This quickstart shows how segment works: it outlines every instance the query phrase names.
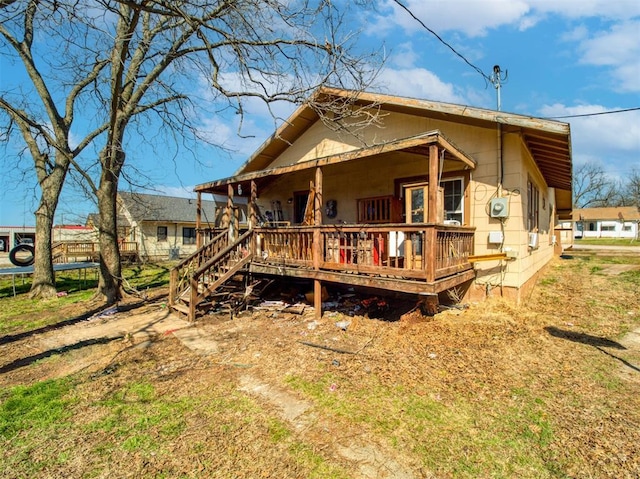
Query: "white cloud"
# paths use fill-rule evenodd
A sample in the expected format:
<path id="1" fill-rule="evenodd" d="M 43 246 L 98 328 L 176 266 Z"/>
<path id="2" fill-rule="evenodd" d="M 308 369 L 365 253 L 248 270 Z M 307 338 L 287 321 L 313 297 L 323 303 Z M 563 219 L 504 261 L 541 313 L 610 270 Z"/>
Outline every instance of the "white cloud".
<path id="1" fill-rule="evenodd" d="M 179 187 L 163 185 L 158 185 L 152 190 L 147 190 L 145 191 L 151 194 L 160 194 L 166 196 L 170 196 L 184 198 L 195 198 L 196 196 L 194 191 L 195 185 L 183 186 Z"/>
<path id="2" fill-rule="evenodd" d="M 492 0 L 488 1 L 466 0 L 459 1 L 443 0 L 437 0 L 426 2 L 422 0 L 409 0 L 404 3 L 411 12 L 428 26 L 437 32 L 454 31 L 460 31 L 471 37 L 482 36 L 486 34 L 487 30 L 506 24 L 517 24 L 531 9 L 525 0 Z M 391 0 L 382 1 L 381 10 L 385 13 L 376 20 L 376 27 L 387 25 L 391 22 L 401 27 L 408 32 L 414 32 L 423 28 L 407 12 Z"/>
<path id="3" fill-rule="evenodd" d="M 640 111 L 636 111 L 598 115 L 567 119 L 563 119 L 559 121 L 569 121 L 571 126 L 574 163 L 583 163 L 589 161 L 599 162 L 609 174 L 616 175 L 622 175 L 629 172 L 634 168 L 640 168 Z M 617 109 L 596 105 L 589 105 L 567 106 L 560 104 L 544 105 L 540 112 L 541 116 L 550 117 L 599 113 Z"/>
<path id="4" fill-rule="evenodd" d="M 588 38 L 589 32 L 587 28 L 584 24 L 582 24 L 574 28 L 561 35 L 560 40 L 568 42 L 577 42 L 582 41 Z"/>
<path id="5" fill-rule="evenodd" d="M 613 20 L 628 20 L 640 15 L 640 2 L 636 0 L 434 0 L 427 2 L 423 0 L 406 0 L 404 3 L 413 14 L 438 33 L 450 31 L 458 31 L 469 37 L 485 36 L 488 30 L 510 25 L 521 30 L 529 29 L 548 16 L 557 15 L 574 20 L 582 18 L 593 18 Z M 382 12 L 370 25 L 369 33 L 389 31 L 394 24 L 411 34 L 423 28 L 408 13 L 391 0 L 382 0 L 379 7 Z"/>
<path id="6" fill-rule="evenodd" d="M 410 42 L 406 42 L 398 45 L 393 54 L 390 58 L 393 64 L 397 67 L 404 68 L 413 67 L 419 58 L 413 48 L 413 44 Z"/>
<path id="7" fill-rule="evenodd" d="M 597 32 L 587 39 L 583 40 L 580 46 L 581 55 L 580 62 L 584 64 L 612 67 L 612 75 L 617 81 L 619 90 L 634 92 L 640 91 L 640 20 L 613 25 L 609 30 Z"/>
<path id="8" fill-rule="evenodd" d="M 640 15 L 640 3 L 636 0 L 527 0 L 527 3 L 536 11 L 549 14 L 558 14 L 572 19 L 590 17 L 596 17 L 615 20 L 620 20 L 629 19 L 634 17 Z"/>
<path id="9" fill-rule="evenodd" d="M 380 85 L 382 90 L 391 94 L 408 97 L 430 99 L 430 100 L 457 103 L 465 103 L 465 99 L 461 94 L 457 92 L 453 84 L 444 82 L 436 75 L 428 70 L 421 68 L 392 69 L 386 68 L 381 71 L 376 81 Z"/>

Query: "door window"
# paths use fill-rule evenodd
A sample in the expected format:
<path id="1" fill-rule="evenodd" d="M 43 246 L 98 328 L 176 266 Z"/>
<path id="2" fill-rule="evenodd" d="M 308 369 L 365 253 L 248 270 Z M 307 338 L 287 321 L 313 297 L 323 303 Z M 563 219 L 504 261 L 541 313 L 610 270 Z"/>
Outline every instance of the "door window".
<path id="1" fill-rule="evenodd" d="M 428 197 L 426 184 L 417 185 L 405 186 L 404 190 L 405 202 L 405 207 L 406 223 L 422 223 L 427 221 L 427 213 L 428 209 L 427 205 Z"/>

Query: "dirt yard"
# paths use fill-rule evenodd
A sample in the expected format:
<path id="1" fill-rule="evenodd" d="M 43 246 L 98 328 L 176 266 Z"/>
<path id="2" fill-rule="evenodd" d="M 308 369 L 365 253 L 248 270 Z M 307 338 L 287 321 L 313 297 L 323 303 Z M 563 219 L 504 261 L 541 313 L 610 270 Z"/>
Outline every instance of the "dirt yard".
<path id="1" fill-rule="evenodd" d="M 72 377 L 74 387 L 73 414 L 66 429 L 53 431 L 42 445 L 26 431 L 18 432 L 18 443 L 0 438 L 4 451 L 0 477 L 301 477 L 402 478 L 513 477 L 640 477 L 640 301 L 637 263 L 619 264 L 573 258 L 556 260 L 547 270 L 524 305 L 518 306 L 497 298 L 425 317 L 414 311 L 399 321 L 380 320 L 328 310 L 318 322 L 311 307 L 283 313 L 275 304 L 244 312 L 231 319 L 228 314 L 210 315 L 192 325 L 168 313 L 162 290 L 154 291 L 155 298 L 144 302 L 133 299 L 119 308 L 76 321 L 87 309 L 83 304 L 69 306 L 60 312 L 62 325 L 0 337 L 0 385 L 5 389 Z M 171 410 L 165 417 L 155 409 L 162 406 Z M 134 430 L 146 433 L 133 444 Z M 176 420 L 176 432 L 162 429 Z M 22 461 L 32 461 L 32 469 L 25 468 Z"/>

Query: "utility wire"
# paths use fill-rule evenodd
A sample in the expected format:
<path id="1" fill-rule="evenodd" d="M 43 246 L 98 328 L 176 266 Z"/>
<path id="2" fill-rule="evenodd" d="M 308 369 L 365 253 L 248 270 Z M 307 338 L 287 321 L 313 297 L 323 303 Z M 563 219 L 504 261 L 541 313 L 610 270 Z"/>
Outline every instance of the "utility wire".
<path id="1" fill-rule="evenodd" d="M 492 79 L 481 70 L 480 68 L 473 64 L 468 60 L 460 53 L 453 47 L 442 38 L 434 31 L 426 25 L 423 21 L 416 17 L 412 11 L 399 0 L 392 0 L 403 9 L 415 20 L 425 29 L 433 35 L 444 45 L 451 50 L 454 54 L 460 58 L 467 64 L 479 73 L 487 82 L 492 83 Z"/>
<path id="2" fill-rule="evenodd" d="M 559 116 L 545 117 L 548 119 L 562 119 L 573 118 L 586 117 L 612 114 L 640 110 L 640 107 L 635 107 L 631 108 L 623 109 L 607 111 L 573 115 Z"/>
<path id="3" fill-rule="evenodd" d="M 441 43 L 451 50 L 454 54 L 464 61 L 468 65 L 476 71 L 489 83 L 493 83 L 492 78 L 484 73 L 480 68 L 473 64 L 468 60 L 452 46 L 448 43 L 414 14 L 410 9 L 399 0 L 393 0 L 395 4 L 396 4 L 404 10 L 425 29 L 438 39 Z M 640 110 L 640 106 L 631 108 L 591 113 L 571 115 L 546 117 L 546 119 L 564 119 L 586 117 L 603 115 Z"/>

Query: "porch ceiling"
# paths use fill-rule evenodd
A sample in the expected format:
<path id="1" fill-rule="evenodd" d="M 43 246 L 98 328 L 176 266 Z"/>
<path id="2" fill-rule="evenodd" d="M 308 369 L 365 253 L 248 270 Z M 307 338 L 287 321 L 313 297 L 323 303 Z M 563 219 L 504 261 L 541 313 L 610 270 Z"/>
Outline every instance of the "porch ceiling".
<path id="1" fill-rule="evenodd" d="M 413 154 L 418 154 L 428 158 L 430 146 L 437 145 L 444 153 L 444 160 L 463 162 L 465 169 L 473 169 L 476 165 L 475 160 L 452 144 L 440 131 L 436 130 L 424 134 L 389 142 L 303 162 L 302 163 L 250 172 L 198 185 L 194 188 L 196 192 L 226 194 L 226 186 L 255 181 L 258 188 L 270 178 L 289 173 L 370 157 L 387 153 L 401 151 Z"/>

